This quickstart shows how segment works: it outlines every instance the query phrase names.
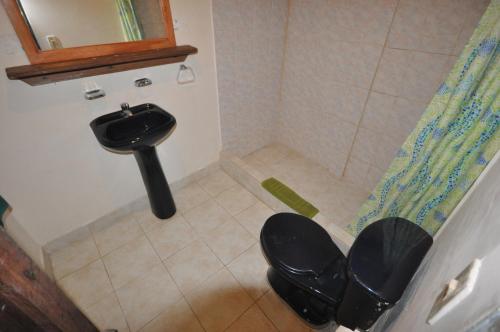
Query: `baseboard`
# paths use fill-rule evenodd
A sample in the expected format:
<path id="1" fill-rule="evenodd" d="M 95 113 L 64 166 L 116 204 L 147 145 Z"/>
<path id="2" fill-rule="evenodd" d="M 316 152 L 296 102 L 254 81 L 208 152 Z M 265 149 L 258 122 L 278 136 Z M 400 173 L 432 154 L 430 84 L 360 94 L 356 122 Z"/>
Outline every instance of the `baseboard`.
<path id="1" fill-rule="evenodd" d="M 91 235 L 90 228 L 93 227 L 99 228 L 112 223 L 129 214 L 143 209 L 149 205 L 148 197 L 145 195 L 137 199 L 85 225 L 71 231 L 64 235 L 53 240 L 41 247 L 41 255 L 43 259 L 45 270 L 49 276 L 53 277 L 52 270 L 52 264 L 50 258 L 50 254 L 63 248 L 66 247 L 72 243 L 84 240 Z M 197 171 L 189 175 L 182 179 L 173 182 L 169 184 L 173 193 L 202 178 L 216 171 L 220 168 L 219 161 L 217 161 L 204 168 Z"/>

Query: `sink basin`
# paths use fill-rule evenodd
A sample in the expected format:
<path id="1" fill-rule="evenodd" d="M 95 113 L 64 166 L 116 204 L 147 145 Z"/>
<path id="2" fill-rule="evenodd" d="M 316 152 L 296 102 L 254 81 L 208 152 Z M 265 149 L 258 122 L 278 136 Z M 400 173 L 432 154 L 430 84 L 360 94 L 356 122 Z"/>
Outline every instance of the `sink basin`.
<path id="1" fill-rule="evenodd" d="M 176 124 L 175 118 L 170 114 L 156 105 L 147 103 L 136 106 L 128 109 L 115 112 L 101 116 L 92 121 L 90 125 L 101 145 L 110 150 L 118 152 L 131 152 L 148 147 L 153 147 L 159 143 L 169 135 Z"/>
<path id="2" fill-rule="evenodd" d="M 168 137 L 176 125 L 176 119 L 170 114 L 156 105 L 148 103 L 129 108 L 125 102 L 122 106 L 122 110 L 101 116 L 93 120 L 90 125 L 99 143 L 105 148 L 113 152 L 124 153 L 133 153 L 139 167 L 148 195 L 153 214 L 161 219 L 167 219 L 174 215 L 176 211 L 175 203 L 157 155 L 155 146 Z"/>

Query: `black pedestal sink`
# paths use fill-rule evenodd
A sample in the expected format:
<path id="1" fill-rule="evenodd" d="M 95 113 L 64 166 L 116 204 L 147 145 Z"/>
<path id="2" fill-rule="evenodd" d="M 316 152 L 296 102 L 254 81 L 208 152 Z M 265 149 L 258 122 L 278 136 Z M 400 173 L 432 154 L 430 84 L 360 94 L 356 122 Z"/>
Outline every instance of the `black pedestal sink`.
<path id="1" fill-rule="evenodd" d="M 155 146 L 169 136 L 176 124 L 175 118 L 170 114 L 154 104 L 143 104 L 129 108 L 127 104 L 122 104 L 122 110 L 101 116 L 93 120 L 90 125 L 99 142 L 104 148 L 117 153 L 133 153 L 137 161 L 146 187 L 152 211 L 157 218 L 166 219 L 174 215 L 176 211 L 175 204 L 156 152 Z"/>

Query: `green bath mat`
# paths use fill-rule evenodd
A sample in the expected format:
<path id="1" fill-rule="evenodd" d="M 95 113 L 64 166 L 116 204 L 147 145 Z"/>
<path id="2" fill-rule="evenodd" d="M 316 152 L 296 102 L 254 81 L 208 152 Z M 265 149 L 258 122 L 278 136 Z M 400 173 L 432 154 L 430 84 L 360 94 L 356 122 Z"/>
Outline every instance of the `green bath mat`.
<path id="1" fill-rule="evenodd" d="M 319 211 L 318 209 L 295 192 L 284 184 L 275 178 L 271 177 L 271 178 L 264 180 L 261 185 L 274 196 L 291 208 L 300 214 L 309 218 L 313 218 Z"/>

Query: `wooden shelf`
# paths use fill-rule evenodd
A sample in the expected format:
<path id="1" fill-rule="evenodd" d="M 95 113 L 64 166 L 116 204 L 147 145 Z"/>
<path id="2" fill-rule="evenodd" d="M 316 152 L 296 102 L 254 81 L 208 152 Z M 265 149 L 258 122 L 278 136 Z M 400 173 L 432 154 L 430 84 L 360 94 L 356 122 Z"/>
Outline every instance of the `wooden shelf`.
<path id="1" fill-rule="evenodd" d="M 62 81 L 98 75 L 166 64 L 181 62 L 185 61 L 188 55 L 197 53 L 197 48 L 187 45 L 181 46 L 113 55 L 50 63 L 28 65 L 6 68 L 7 77 L 12 80 L 21 80 L 30 85 L 40 85 Z"/>

